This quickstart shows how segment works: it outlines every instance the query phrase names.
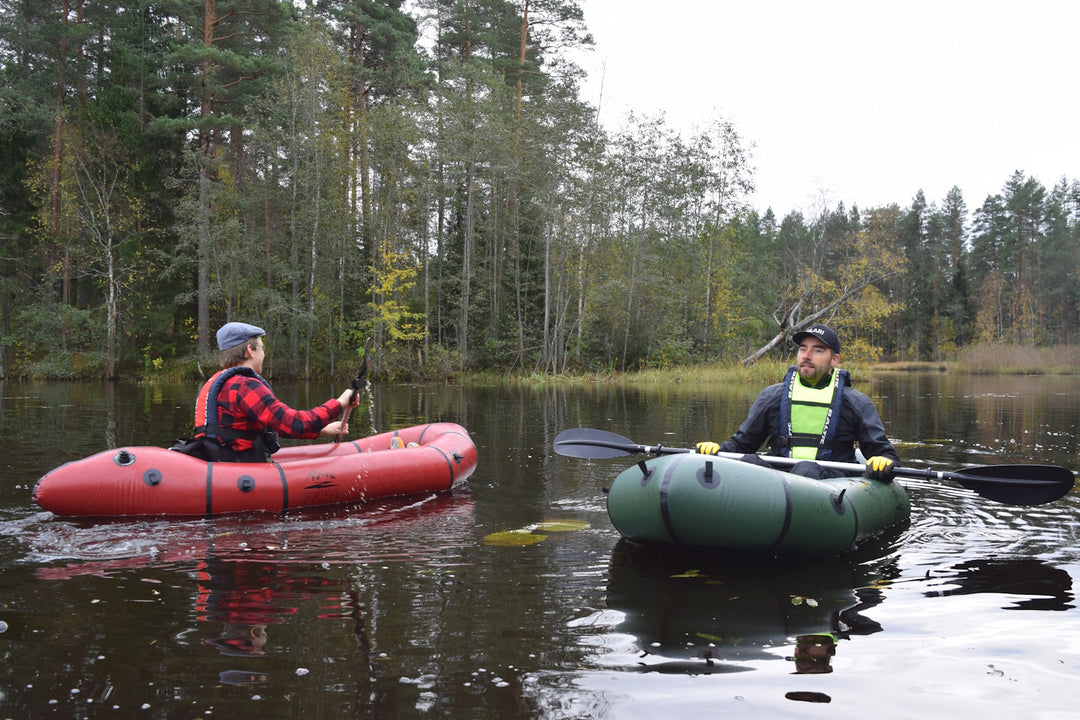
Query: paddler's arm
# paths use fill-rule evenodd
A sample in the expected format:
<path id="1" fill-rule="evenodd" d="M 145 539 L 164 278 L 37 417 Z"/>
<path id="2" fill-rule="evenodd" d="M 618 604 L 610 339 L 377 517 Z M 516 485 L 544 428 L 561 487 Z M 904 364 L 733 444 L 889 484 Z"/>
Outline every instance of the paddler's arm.
<path id="1" fill-rule="evenodd" d="M 243 385 L 244 391 L 238 394 L 238 404 L 247 416 L 255 419 L 267 428 L 276 432 L 283 437 L 298 439 L 313 439 L 319 436 L 322 430 L 342 413 L 342 402 L 338 399 L 331 399 L 309 410 L 295 410 L 276 398 L 266 385 L 253 379 L 245 379 Z M 351 394 L 351 388 L 345 392 Z"/>
<path id="2" fill-rule="evenodd" d="M 885 482 L 892 481 L 896 468 L 900 463 L 900 458 L 894 447 L 888 439 L 878 412 L 872 401 L 866 396 L 860 393 L 848 392 L 854 400 L 859 420 L 858 439 L 859 447 L 867 458 L 865 474 L 869 478 Z"/>
<path id="3" fill-rule="evenodd" d="M 333 413 L 334 417 L 340 415 L 343 409 L 350 406 L 354 408 L 359 405 L 359 395 L 350 387 L 343 392 L 336 401 L 338 405 L 337 412 Z M 348 423 L 341 420 L 335 420 L 327 424 L 320 430 L 319 434 L 326 436 L 340 436 L 348 433 Z M 334 403 L 330 401 L 326 404 Z"/>

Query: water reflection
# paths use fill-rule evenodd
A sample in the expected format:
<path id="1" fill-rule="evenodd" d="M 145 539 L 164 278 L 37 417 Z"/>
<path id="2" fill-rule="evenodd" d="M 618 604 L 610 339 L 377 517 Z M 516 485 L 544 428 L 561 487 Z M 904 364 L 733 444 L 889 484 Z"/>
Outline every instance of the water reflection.
<path id="1" fill-rule="evenodd" d="M 787 659 L 794 661 L 796 674 L 825 674 L 833 672 L 832 659 L 836 653 L 837 636 L 831 633 L 814 633 L 796 636 L 795 654 Z M 829 703 L 832 699 L 830 695 L 817 691 L 790 691 L 784 694 L 786 699 L 800 702 Z"/>
<path id="2" fill-rule="evenodd" d="M 874 558 L 874 551 L 865 551 L 857 556 L 806 562 L 762 559 L 646 548 L 620 540 L 612 553 L 607 599 L 609 608 L 624 615 L 618 629 L 634 636 L 641 650 L 639 671 L 699 673 L 729 672 L 753 669 L 753 662 L 785 657 L 779 650 L 801 636 L 809 646 L 812 637 L 827 635 L 835 640 L 882 631 L 882 626 L 864 613 L 885 600 L 881 589 L 899 574 L 893 556 Z"/>
<path id="3" fill-rule="evenodd" d="M 239 656 L 261 656 L 268 652 L 269 627 L 286 621 L 297 612 L 301 600 L 330 594 L 341 584 L 333 579 L 310 574 L 303 565 L 270 563 L 261 561 L 229 561 L 211 555 L 205 562 L 201 562 L 194 573 L 197 583 L 196 616 L 199 621 L 220 624 L 221 634 L 206 641 L 224 655 Z"/>
<path id="4" fill-rule="evenodd" d="M 460 542 L 460 533 L 471 525 L 475 499 L 467 487 L 419 498 L 392 498 L 364 504 L 302 509 L 283 514 L 253 514 L 204 519 L 137 520 L 58 519 L 27 525 L 21 539 L 28 549 L 28 560 L 43 563 L 70 560 L 66 565 L 43 565 L 36 574 L 43 579 L 64 579 L 80 575 L 110 576 L 120 571 L 150 566 L 163 567 L 213 561 L 229 563 L 261 561 L 281 570 L 290 564 L 300 567 L 341 565 L 393 559 L 422 562 Z M 402 553 L 400 542 L 415 532 L 407 553 Z"/>
<path id="5" fill-rule="evenodd" d="M 872 395 L 885 422 L 889 436 L 904 445 L 910 443 L 945 462 L 996 464 L 1004 462 L 1032 462 L 1073 466 L 1080 448 L 1080 407 L 1077 403 L 1077 383 L 1073 376 L 968 376 L 948 374 L 878 373 L 868 391 Z M 910 466 L 916 459 L 911 448 L 900 447 L 901 457 Z"/>
<path id="6" fill-rule="evenodd" d="M 241 658 L 253 665 L 246 668 L 230 668 L 219 673 L 219 682 L 229 685 L 251 685 L 268 683 L 271 674 L 257 662 L 273 650 L 270 628 L 290 621 L 304 601 L 317 597 L 324 606 L 335 593 L 340 594 L 341 583 L 335 578 L 315 574 L 306 566 L 292 563 L 280 564 L 263 561 L 228 560 L 210 554 L 205 562 L 200 562 L 194 573 L 197 583 L 196 620 L 211 624 L 217 634 L 202 640 L 206 645 L 215 649 L 222 657 Z"/>
<path id="7" fill-rule="evenodd" d="M 794 654 L 789 659 L 795 662 L 795 674 L 824 674 L 833 672 L 831 661 L 836 652 L 837 637 L 831 633 L 814 633 L 797 636 Z"/>
<path id="8" fill-rule="evenodd" d="M 191 600 L 188 621 L 170 631 L 173 643 L 219 657 L 226 669 L 216 668 L 210 656 L 198 666 L 212 668 L 217 682 L 226 685 L 262 685 L 276 680 L 274 654 L 289 663 L 297 642 L 316 643 L 320 632 L 311 621 L 344 621 L 352 630 L 351 666 L 369 681 L 372 676 L 370 628 L 378 625 L 379 616 L 397 605 L 396 589 L 363 582 L 371 567 L 402 563 L 434 566 L 452 564 L 473 525 L 474 497 L 463 489 L 422 499 L 391 499 L 362 506 L 311 510 L 280 516 L 252 516 L 191 521 L 146 520 L 99 523 L 55 520 L 29 529 L 24 538 L 33 559 L 53 561 L 36 569 L 35 576 L 42 581 L 63 581 L 89 577 L 114 579 L 118 603 L 144 602 L 122 588 L 133 578 L 152 585 L 155 597 L 177 587 Z M 293 666 L 289 675 L 304 675 L 307 670 Z"/>
<path id="9" fill-rule="evenodd" d="M 1070 575 L 1080 573 L 1080 494 L 1036 509 L 993 504 L 952 483 L 906 480 L 914 511 L 910 528 L 867 555 L 800 565 L 694 556 L 629 557 L 607 518 L 600 489 L 631 461 L 581 462 L 551 455 L 551 441 L 566 427 L 598 427 L 644 442 L 680 446 L 735 429 L 760 388 L 756 384 L 720 391 L 711 387 L 488 389 L 429 386 L 375 387 L 379 429 L 444 419 L 459 422 L 473 432 L 482 460 L 466 491 L 447 498 L 266 516 L 187 521 L 72 522 L 35 509 L 31 482 L 52 466 L 102 449 L 112 432 L 126 444 L 165 445 L 190 430 L 192 388 L 116 386 L 115 431 L 107 430 L 112 406 L 103 385 L 7 383 L 0 393 L 0 433 L 7 451 L 0 490 L 0 618 L 5 677 L 0 693 L 0 717 L 211 717 L 258 720 L 274 717 L 592 718 L 654 718 L 678 712 L 745 717 L 795 717 L 816 701 L 841 718 L 874 708 L 891 717 L 1064 716 L 1073 711 L 1080 660 L 1067 640 L 1080 636 L 1080 618 Z M 1011 380 L 907 376 L 867 385 L 907 463 L 951 470 L 969 463 L 1042 462 L 1075 467 L 1080 445 L 1080 385 L 1072 379 L 1021 380 L 1031 389 L 995 398 Z M 495 547 L 482 541 L 485 536 L 551 519 L 586 522 L 590 529 L 555 534 L 529 547 Z M 261 655 L 223 655 L 211 641 L 241 628 L 226 622 L 260 617 L 267 621 Z M 798 673 L 799 646 L 828 634 L 836 637 L 828 673 Z M 309 407 L 330 394 L 330 387 L 274 385 L 291 405 Z"/>
<path id="10" fill-rule="evenodd" d="M 1001 607 L 1007 610 L 1044 610 L 1061 611 L 1073 608 L 1072 577 L 1066 570 L 1054 567 L 1034 558 L 1018 558 L 1014 559 L 981 559 L 966 561 L 953 566 L 928 572 L 927 579 L 932 586 L 943 588 L 924 592 L 925 597 L 940 597 L 986 593 L 997 593 L 1015 596 L 1011 604 Z"/>

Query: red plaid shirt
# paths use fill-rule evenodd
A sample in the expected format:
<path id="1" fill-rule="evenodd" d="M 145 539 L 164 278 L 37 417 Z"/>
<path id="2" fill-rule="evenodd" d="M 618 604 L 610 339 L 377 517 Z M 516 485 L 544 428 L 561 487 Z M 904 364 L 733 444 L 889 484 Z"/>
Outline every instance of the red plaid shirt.
<path id="1" fill-rule="evenodd" d="M 341 414 L 342 408 L 337 399 L 332 399 L 310 410 L 295 410 L 276 398 L 268 387 L 256 378 L 238 374 L 226 380 L 218 395 L 219 425 L 239 430 L 274 430 L 282 437 L 308 439 L 318 437 L 320 430 Z M 254 444 L 248 439 L 236 439 L 228 443 L 239 453 L 251 448 Z"/>

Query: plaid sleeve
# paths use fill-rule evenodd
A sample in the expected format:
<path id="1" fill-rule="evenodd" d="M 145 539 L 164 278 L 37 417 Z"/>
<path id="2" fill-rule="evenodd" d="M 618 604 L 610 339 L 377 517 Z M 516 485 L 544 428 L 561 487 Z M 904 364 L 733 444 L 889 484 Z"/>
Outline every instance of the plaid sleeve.
<path id="1" fill-rule="evenodd" d="M 236 400 L 238 407 L 245 416 L 255 418 L 269 429 L 275 431 L 282 437 L 305 439 L 316 438 L 321 430 L 341 413 L 342 408 L 337 399 L 332 399 L 310 410 L 295 410 L 276 398 L 268 387 L 256 379 L 245 377 L 238 389 Z"/>

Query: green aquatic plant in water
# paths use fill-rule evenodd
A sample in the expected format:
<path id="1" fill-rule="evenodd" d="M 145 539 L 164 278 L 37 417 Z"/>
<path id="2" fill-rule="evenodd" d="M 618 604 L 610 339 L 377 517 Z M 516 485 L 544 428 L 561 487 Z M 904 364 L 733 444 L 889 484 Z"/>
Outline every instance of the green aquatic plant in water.
<path id="1" fill-rule="evenodd" d="M 485 544 L 495 546 L 512 547 L 527 546 L 539 543 L 548 538 L 544 532 L 550 533 L 567 532 L 586 529 L 590 526 L 585 522 L 573 520 L 547 520 L 518 529 L 491 533 L 484 537 Z"/>

